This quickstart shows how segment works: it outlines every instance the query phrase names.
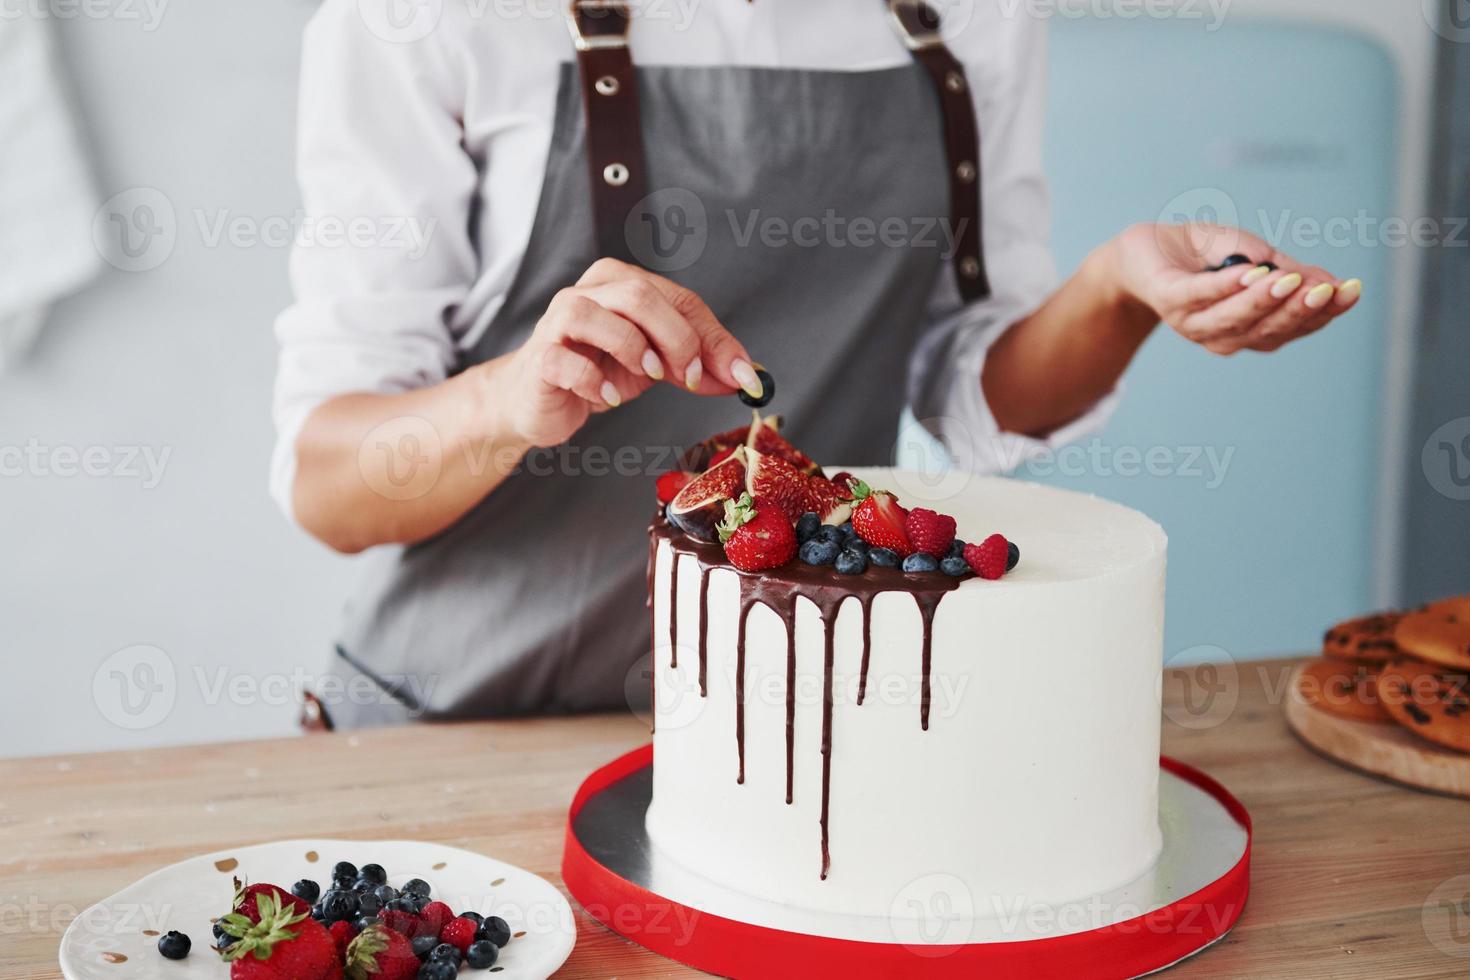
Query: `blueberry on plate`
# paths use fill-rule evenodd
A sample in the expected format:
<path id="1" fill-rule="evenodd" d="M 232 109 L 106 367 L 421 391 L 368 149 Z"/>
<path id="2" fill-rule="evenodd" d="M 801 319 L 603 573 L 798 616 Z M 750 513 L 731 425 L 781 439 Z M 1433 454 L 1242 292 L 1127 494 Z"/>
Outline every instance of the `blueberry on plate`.
<path id="1" fill-rule="evenodd" d="M 407 882 L 401 890 L 404 894 L 426 896 L 431 895 L 431 886 L 424 879 L 414 878 Z"/>
<path id="2" fill-rule="evenodd" d="M 374 890 L 373 894 L 384 907 L 389 903 L 400 897 L 397 889 L 390 885 L 384 884 L 379 886 Z"/>
<path id="3" fill-rule="evenodd" d="M 499 955 L 499 947 L 487 940 L 479 940 L 471 944 L 467 950 L 467 960 L 469 967 L 477 969 L 486 969 L 494 965 Z"/>
<path id="4" fill-rule="evenodd" d="M 511 930 L 509 924 L 501 917 L 492 915 L 485 918 L 483 923 L 477 934 L 478 939 L 489 941 L 498 947 L 504 947 L 509 941 L 511 937 Z"/>
<path id="5" fill-rule="evenodd" d="M 871 564 L 882 567 L 895 567 L 899 565 L 900 559 L 896 551 L 882 547 L 874 547 L 869 550 L 868 559 Z"/>
<path id="6" fill-rule="evenodd" d="M 448 961 L 457 965 L 461 958 L 461 953 L 458 947 L 450 943 L 441 942 L 432 949 L 429 955 L 430 960 Z"/>
<path id="7" fill-rule="evenodd" d="M 861 575 L 867 570 L 867 557 L 858 551 L 850 549 L 845 549 L 837 557 L 835 561 L 835 568 L 838 573 L 844 575 Z"/>
<path id="8" fill-rule="evenodd" d="M 159 953 L 165 958 L 173 960 L 181 960 L 188 956 L 191 948 L 191 940 L 186 934 L 171 930 L 164 934 L 157 943 Z"/>
<path id="9" fill-rule="evenodd" d="M 333 889 L 325 894 L 321 901 L 324 917 L 329 921 L 351 920 L 357 916 L 359 905 L 359 896 L 350 890 Z"/>
<path id="10" fill-rule="evenodd" d="M 333 869 L 332 876 L 334 880 L 344 878 L 351 880 L 356 879 L 359 873 L 356 865 L 347 861 L 341 861 L 336 864 Z"/>
<path id="11" fill-rule="evenodd" d="M 410 895 L 406 896 L 411 904 L 413 914 L 420 915 L 431 902 L 430 896 L 424 895 Z"/>
<path id="12" fill-rule="evenodd" d="M 967 542 L 960 539 L 956 538 L 951 545 L 944 557 L 959 557 L 963 558 L 963 552 Z"/>
<path id="13" fill-rule="evenodd" d="M 815 536 L 817 540 L 829 542 L 840 546 L 843 541 L 845 536 L 839 527 L 827 524 L 819 526 Z"/>
<path id="14" fill-rule="evenodd" d="M 477 927 L 485 922 L 485 918 L 480 912 L 470 910 L 460 913 L 458 917 L 470 919 L 477 923 Z"/>
<path id="15" fill-rule="evenodd" d="M 1008 571 L 1014 568 L 1019 560 L 1020 554 L 1018 546 L 1013 542 L 1008 542 L 1008 551 L 1006 569 Z"/>
<path id="16" fill-rule="evenodd" d="M 375 892 L 358 893 L 358 911 L 360 915 L 375 916 L 382 908 L 384 903 L 379 899 Z"/>
<path id="17" fill-rule="evenodd" d="M 353 926 L 359 933 L 375 925 L 378 921 L 375 915 L 361 915 L 352 922 Z"/>
<path id="18" fill-rule="evenodd" d="M 309 904 L 315 904 L 320 896 L 320 887 L 316 881 L 309 879 L 301 879 L 292 886 L 291 893 Z"/>
<path id="19" fill-rule="evenodd" d="M 358 877 L 371 881 L 376 885 L 381 885 L 387 883 L 387 875 L 385 870 L 380 864 L 370 863 L 362 867 L 358 873 Z"/>
<path id="20" fill-rule="evenodd" d="M 414 937 L 411 941 L 412 952 L 422 961 L 428 958 L 439 943 L 437 937 L 427 934 Z"/>
<path id="21" fill-rule="evenodd" d="M 903 561 L 902 568 L 904 572 L 916 573 L 931 572 L 938 570 L 938 562 L 931 555 L 921 552 L 917 552 L 908 556 Z"/>
<path id="22" fill-rule="evenodd" d="M 754 398 L 742 389 L 738 391 L 738 396 L 743 403 L 754 408 L 760 408 L 770 403 L 775 393 L 775 384 L 772 375 L 762 367 L 756 365 L 755 372 L 762 385 L 763 390 L 760 398 Z"/>
<path id="23" fill-rule="evenodd" d="M 213 923 L 212 930 L 215 941 L 216 948 L 222 949 L 228 946 L 234 942 L 235 938 L 225 931 L 223 923 L 217 921 Z"/>
<path id="24" fill-rule="evenodd" d="M 839 550 L 838 544 L 823 540 L 819 537 L 808 541 L 801 545 L 798 552 L 800 560 L 809 565 L 820 566 L 832 564 L 838 556 Z"/>
<path id="25" fill-rule="evenodd" d="M 842 523 L 838 528 L 844 537 L 851 537 L 857 535 L 852 523 L 850 520 Z"/>
<path id="26" fill-rule="evenodd" d="M 458 975 L 458 964 L 445 960 L 435 960 L 431 959 L 421 965 L 417 974 L 418 980 L 452 980 Z"/>
<path id="27" fill-rule="evenodd" d="M 852 551 L 862 555 L 865 560 L 868 558 L 871 548 L 869 544 L 858 536 L 854 535 L 845 539 L 841 546 L 844 551 Z"/>
<path id="28" fill-rule="evenodd" d="M 945 574 L 956 577 L 964 576 L 971 571 L 969 564 L 962 555 L 948 555 L 940 561 L 940 568 Z"/>

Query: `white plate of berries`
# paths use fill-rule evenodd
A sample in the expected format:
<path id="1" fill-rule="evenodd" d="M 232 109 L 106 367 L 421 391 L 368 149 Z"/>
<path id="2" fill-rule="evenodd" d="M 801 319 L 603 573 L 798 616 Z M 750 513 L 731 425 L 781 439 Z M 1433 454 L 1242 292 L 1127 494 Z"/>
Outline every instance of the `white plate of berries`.
<path id="1" fill-rule="evenodd" d="M 257 845 L 193 858 L 156 871 L 79 915 L 63 936 L 58 957 L 67 980 L 130 980 L 134 978 L 270 980 L 446 980 L 460 975 L 537 980 L 550 976 L 568 959 L 575 941 L 575 923 L 569 903 L 553 885 L 530 872 L 479 854 L 432 842 L 303 840 Z"/>

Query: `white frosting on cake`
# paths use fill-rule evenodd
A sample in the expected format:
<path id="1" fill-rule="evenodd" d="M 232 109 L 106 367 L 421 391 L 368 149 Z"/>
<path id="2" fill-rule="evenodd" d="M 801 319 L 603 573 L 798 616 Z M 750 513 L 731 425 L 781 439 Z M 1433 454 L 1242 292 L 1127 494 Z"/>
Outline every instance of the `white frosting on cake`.
<path id="1" fill-rule="evenodd" d="M 767 901 L 845 914 L 902 918 L 935 912 L 906 906 L 905 896 L 926 876 L 948 875 L 962 883 L 978 911 L 1071 901 L 1119 886 L 1146 872 L 1158 856 L 1159 704 L 1166 539 L 1161 527 L 1135 511 L 1093 497 L 1009 480 L 952 475 L 935 488 L 915 473 L 852 468 L 873 486 L 894 490 L 906 507 L 928 506 L 957 518 L 960 536 L 974 541 L 998 530 L 1020 546 L 1021 564 L 999 581 L 968 579 L 940 599 L 933 619 L 929 729 L 920 727 L 922 618 L 912 594 L 880 593 L 872 603 L 870 662 L 863 704 L 856 704 L 863 644 L 861 607 L 855 598 L 842 603 L 835 622 L 828 825 L 830 867 L 822 878 L 824 626 L 816 604 L 797 600 L 792 802 L 787 804 L 787 633 L 781 617 L 761 604 L 752 608 L 747 622 L 744 730 L 745 780 L 738 783 L 735 682 L 741 583 L 733 569 L 715 567 L 708 576 L 708 624 L 700 624 L 700 564 L 692 555 L 679 561 L 677 667 L 669 644 L 672 550 L 666 540 L 657 545 L 652 587 L 656 695 L 653 794 L 646 822 L 651 840 L 664 854 L 707 879 Z M 699 693 L 700 626 L 707 628 L 707 695 Z"/>

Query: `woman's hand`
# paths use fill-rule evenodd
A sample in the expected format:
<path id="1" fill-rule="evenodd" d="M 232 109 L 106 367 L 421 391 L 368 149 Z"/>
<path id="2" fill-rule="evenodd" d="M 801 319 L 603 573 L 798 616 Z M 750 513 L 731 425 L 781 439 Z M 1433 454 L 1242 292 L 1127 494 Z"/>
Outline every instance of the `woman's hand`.
<path id="1" fill-rule="evenodd" d="M 559 292 L 525 344 L 507 358 L 486 366 L 493 371 L 491 397 L 514 436 L 532 446 L 553 446 L 565 441 L 584 424 L 591 413 L 605 411 L 637 396 L 664 379 L 702 395 L 727 395 L 741 387 L 757 398 L 763 390 L 748 353 L 694 292 L 638 267 L 603 258 L 590 267 L 576 285 Z"/>
<path id="2" fill-rule="evenodd" d="M 1131 227 L 1110 244 L 1112 277 L 1128 301 L 1146 308 L 1181 335 L 1214 353 L 1228 355 L 1244 349 L 1268 352 L 1318 330 L 1355 305 L 1361 293 L 1361 280 L 1340 281 L 1321 267 L 1303 265 L 1247 231 L 1213 224 L 1142 224 Z M 1253 261 L 1214 272 L 1204 272 L 1233 254 L 1244 254 Z M 1263 265 L 1267 261 L 1279 267 L 1274 272 Z"/>

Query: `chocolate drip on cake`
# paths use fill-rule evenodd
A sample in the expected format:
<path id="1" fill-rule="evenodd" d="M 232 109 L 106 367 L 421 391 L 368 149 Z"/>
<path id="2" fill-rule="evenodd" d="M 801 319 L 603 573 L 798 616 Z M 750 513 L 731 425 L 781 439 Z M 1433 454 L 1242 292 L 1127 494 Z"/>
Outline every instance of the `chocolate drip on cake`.
<path id="1" fill-rule="evenodd" d="M 646 573 L 648 589 L 646 603 L 649 611 L 650 641 L 651 648 L 649 670 L 650 701 L 649 712 L 650 734 L 656 732 L 656 661 L 652 651 L 654 631 L 656 627 L 656 613 L 654 601 L 654 592 L 656 565 L 659 537 L 651 533 Z"/>
<path id="2" fill-rule="evenodd" d="M 678 668 L 678 624 L 677 605 L 679 580 L 678 575 L 680 552 L 676 546 L 671 554 L 671 560 L 669 602 L 669 639 L 671 651 L 670 668 Z"/>
<path id="3" fill-rule="evenodd" d="M 701 576 L 699 597 L 700 623 L 698 649 L 698 661 L 699 665 L 698 676 L 701 697 L 707 697 L 707 672 L 708 652 L 707 648 L 708 632 L 708 592 L 711 572 L 715 566 L 700 561 Z"/>
<path id="4" fill-rule="evenodd" d="M 858 691 L 856 701 L 857 705 L 861 706 L 864 702 L 871 650 L 871 621 L 873 594 L 862 594 L 857 597 L 860 603 L 862 615 L 862 650 Z"/>
<path id="5" fill-rule="evenodd" d="M 906 573 L 896 568 L 872 566 L 862 575 L 842 576 L 830 566 L 813 566 L 795 562 L 774 571 L 747 573 L 729 564 L 719 544 L 691 539 L 659 517 L 651 527 L 653 555 L 661 539 L 670 542 L 675 573 L 680 555 L 693 555 L 701 566 L 699 665 L 700 695 L 707 694 L 708 584 L 711 570 L 725 568 L 740 577 L 740 599 L 736 643 L 735 707 L 738 766 L 737 783 L 745 783 L 745 687 L 747 620 L 756 603 L 767 606 L 783 621 L 787 639 L 786 692 L 786 803 L 794 802 L 795 697 L 796 687 L 796 609 L 798 597 L 815 604 L 822 621 L 824 634 L 822 745 L 822 800 L 821 804 L 822 878 L 826 879 L 830 864 L 828 832 L 835 663 L 834 629 L 841 604 L 849 598 L 857 599 L 862 613 L 862 653 L 857 704 L 863 704 L 870 662 L 872 602 L 882 592 L 906 592 L 914 598 L 922 620 L 920 723 L 923 730 L 928 730 L 931 703 L 932 629 L 934 614 L 945 593 L 955 590 L 964 579 L 936 573 Z M 670 575 L 670 641 L 676 637 L 677 603 L 677 574 Z"/>

